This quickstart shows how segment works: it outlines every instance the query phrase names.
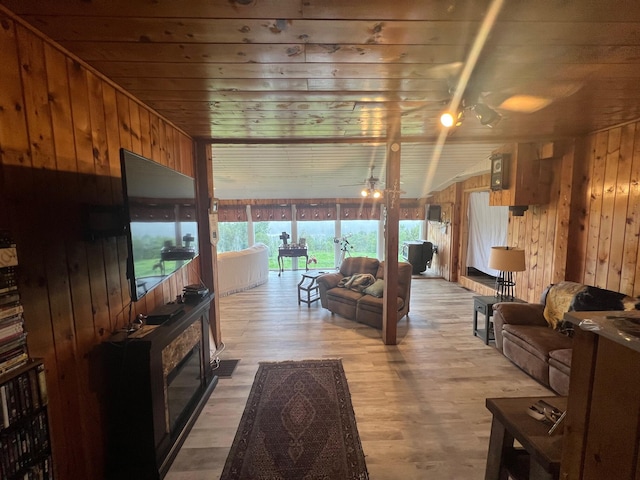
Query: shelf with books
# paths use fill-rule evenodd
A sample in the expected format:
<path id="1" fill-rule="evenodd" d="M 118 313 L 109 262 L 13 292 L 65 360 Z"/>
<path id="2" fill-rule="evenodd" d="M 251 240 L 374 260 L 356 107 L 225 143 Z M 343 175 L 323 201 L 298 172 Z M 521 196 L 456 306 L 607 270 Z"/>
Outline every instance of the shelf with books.
<path id="1" fill-rule="evenodd" d="M 18 260 L 16 246 L 7 231 L 0 231 L 0 375 L 8 372 L 25 364 L 28 360 L 27 337 L 24 326 L 23 311 L 17 284 L 17 276 Z"/>
<path id="2" fill-rule="evenodd" d="M 53 480 L 53 468 L 48 421 L 48 396 L 45 375 L 45 369 L 42 360 L 34 359 L 8 373 L 0 375 L 0 478 L 11 480 L 36 478 L 46 480 Z"/>

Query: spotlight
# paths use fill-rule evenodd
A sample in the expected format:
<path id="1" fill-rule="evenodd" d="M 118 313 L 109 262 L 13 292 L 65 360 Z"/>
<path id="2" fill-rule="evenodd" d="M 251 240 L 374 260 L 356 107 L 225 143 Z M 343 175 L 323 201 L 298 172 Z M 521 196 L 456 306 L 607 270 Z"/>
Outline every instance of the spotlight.
<path id="1" fill-rule="evenodd" d="M 440 122 L 445 128 L 449 128 L 455 126 L 457 127 L 461 125 L 464 118 L 464 114 L 462 110 L 455 114 L 448 111 L 443 113 L 440 118 Z"/>
<path id="2" fill-rule="evenodd" d="M 491 128 L 498 124 L 502 118 L 500 114 L 486 105 L 478 103 L 473 108 L 477 117 L 481 124 L 487 126 Z"/>

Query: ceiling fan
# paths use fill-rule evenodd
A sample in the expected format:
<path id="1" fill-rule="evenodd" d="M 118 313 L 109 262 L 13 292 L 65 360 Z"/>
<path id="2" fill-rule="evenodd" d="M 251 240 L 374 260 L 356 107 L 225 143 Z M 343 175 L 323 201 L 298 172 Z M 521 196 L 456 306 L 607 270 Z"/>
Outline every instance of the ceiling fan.
<path id="1" fill-rule="evenodd" d="M 582 83 L 576 82 L 550 84 L 544 78 L 537 77 L 538 81 L 544 80 L 544 83 L 539 83 L 537 89 L 531 88 L 536 85 L 510 85 L 502 89 L 491 88 L 491 84 L 498 83 L 500 77 L 491 76 L 487 63 L 483 64 L 486 57 L 483 53 L 485 43 L 493 29 L 505 0 L 492 0 L 490 5 L 477 33 L 464 64 L 457 62 L 448 65 L 444 70 L 444 78 L 448 77 L 448 100 L 443 101 L 450 106 L 441 118 L 441 124 L 447 128 L 462 125 L 465 110 L 473 110 L 482 125 L 492 127 L 498 124 L 503 117 L 499 110 L 523 113 L 533 113 L 546 107 L 555 101 L 572 95 L 582 88 Z M 429 107 L 428 104 L 402 113 L 405 115 L 415 110 Z M 509 78 L 520 78 L 511 69 Z"/>
<path id="2" fill-rule="evenodd" d="M 372 198 L 377 199 L 383 197 L 383 189 L 377 188 L 377 184 L 381 181 L 379 178 L 374 176 L 374 166 L 371 166 L 370 171 L 370 176 L 362 182 L 355 184 L 339 185 L 340 187 L 355 186 L 361 186 L 362 184 L 362 189 L 360 195 L 365 198 Z"/>
<path id="3" fill-rule="evenodd" d="M 482 92 L 479 97 L 484 104 L 496 109 L 520 113 L 533 113 L 540 110 L 561 99 L 570 97 L 578 92 L 583 86 L 583 82 L 573 81 L 564 81 L 566 82 L 540 84 L 536 85 L 536 82 L 529 82 L 522 85 L 509 87 L 502 90 Z"/>

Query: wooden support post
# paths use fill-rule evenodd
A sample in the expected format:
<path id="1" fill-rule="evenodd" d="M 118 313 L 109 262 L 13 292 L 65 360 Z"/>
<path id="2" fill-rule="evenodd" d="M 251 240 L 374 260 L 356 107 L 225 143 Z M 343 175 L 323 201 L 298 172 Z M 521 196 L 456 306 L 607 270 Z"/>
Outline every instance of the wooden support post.
<path id="1" fill-rule="evenodd" d="M 195 161 L 196 183 L 198 227 L 200 269 L 202 281 L 210 291 L 214 292 L 214 297 L 210 309 L 210 329 L 216 349 L 222 341 L 221 337 L 219 299 L 217 292 L 218 288 L 217 265 L 217 247 L 211 244 L 209 224 L 209 212 L 213 195 L 213 171 L 210 145 L 200 141 L 196 141 L 195 150 Z"/>
<path id="2" fill-rule="evenodd" d="M 400 198 L 400 169 L 401 149 L 400 134 L 401 118 L 398 112 L 389 114 L 387 128 L 387 144 L 386 184 L 384 196 L 386 214 L 385 223 L 385 254 L 383 310 L 382 336 L 384 344 L 394 346 L 397 342 L 397 330 L 398 314 L 396 301 L 398 294 L 398 265 Z"/>

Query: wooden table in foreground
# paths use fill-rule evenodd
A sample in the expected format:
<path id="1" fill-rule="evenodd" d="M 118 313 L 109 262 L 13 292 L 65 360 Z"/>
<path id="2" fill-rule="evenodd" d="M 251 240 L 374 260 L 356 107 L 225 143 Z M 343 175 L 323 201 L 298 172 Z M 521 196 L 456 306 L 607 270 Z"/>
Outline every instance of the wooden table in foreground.
<path id="1" fill-rule="evenodd" d="M 522 397 L 518 398 L 486 398 L 486 407 L 493 415 L 488 455 L 485 476 L 485 480 L 506 480 L 509 473 L 514 479 L 545 480 L 558 480 L 562 453 L 563 435 L 560 433 L 548 434 L 551 424 L 532 418 L 527 412 L 529 406 L 541 399 L 563 411 L 567 408 L 567 397 Z M 518 442 L 523 448 L 514 447 L 514 440 Z"/>

